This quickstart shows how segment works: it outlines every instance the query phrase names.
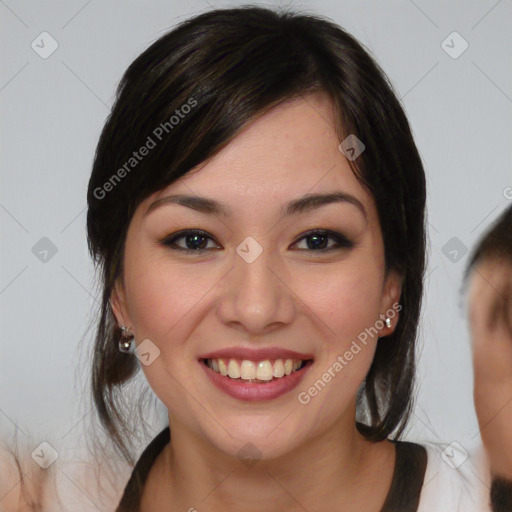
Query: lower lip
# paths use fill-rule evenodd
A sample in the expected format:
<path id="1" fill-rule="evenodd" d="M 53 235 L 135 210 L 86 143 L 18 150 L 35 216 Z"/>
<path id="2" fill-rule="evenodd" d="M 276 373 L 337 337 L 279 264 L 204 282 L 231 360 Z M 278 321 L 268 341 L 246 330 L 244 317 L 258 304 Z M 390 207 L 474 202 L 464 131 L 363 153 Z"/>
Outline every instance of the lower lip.
<path id="1" fill-rule="evenodd" d="M 261 401 L 275 399 L 293 390 L 301 381 L 312 365 L 313 361 L 309 360 L 300 370 L 292 372 L 291 374 L 265 383 L 257 383 L 245 381 L 241 379 L 232 379 L 226 376 L 223 376 L 210 368 L 201 360 L 199 363 L 206 373 L 209 378 L 217 388 L 234 398 L 244 401 Z"/>

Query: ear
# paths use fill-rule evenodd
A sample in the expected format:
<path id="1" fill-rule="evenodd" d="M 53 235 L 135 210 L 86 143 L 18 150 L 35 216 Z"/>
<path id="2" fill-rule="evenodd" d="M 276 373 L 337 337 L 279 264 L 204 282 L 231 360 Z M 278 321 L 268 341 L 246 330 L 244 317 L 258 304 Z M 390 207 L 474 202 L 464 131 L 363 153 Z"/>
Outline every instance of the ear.
<path id="1" fill-rule="evenodd" d="M 119 278 L 115 284 L 112 291 L 110 299 L 111 306 L 118 325 L 119 326 L 132 326 L 127 310 L 126 303 L 126 295 L 123 283 Z"/>
<path id="2" fill-rule="evenodd" d="M 387 274 L 384 280 L 381 303 L 381 313 L 380 318 L 384 321 L 386 317 L 390 318 L 391 323 L 391 327 L 384 326 L 380 331 L 379 336 L 382 337 L 387 336 L 393 333 L 398 322 L 399 316 L 399 312 L 402 308 L 399 302 L 402 291 L 403 280 L 403 276 L 396 271 L 390 270 Z"/>

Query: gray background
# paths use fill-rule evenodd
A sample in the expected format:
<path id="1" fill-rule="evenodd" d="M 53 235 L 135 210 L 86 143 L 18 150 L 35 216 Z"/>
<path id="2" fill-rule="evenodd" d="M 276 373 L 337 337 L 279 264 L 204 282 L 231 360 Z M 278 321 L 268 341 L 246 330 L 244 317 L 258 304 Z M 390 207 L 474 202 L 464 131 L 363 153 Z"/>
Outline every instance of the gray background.
<path id="1" fill-rule="evenodd" d="M 2 240 L 0 255 L 0 429 L 6 440 L 15 433 L 31 447 L 47 439 L 57 450 L 69 442 L 80 448 L 83 427 L 91 417 L 90 406 L 82 397 L 88 369 L 86 351 L 91 339 L 86 330 L 94 314 L 96 295 L 93 267 L 88 255 L 85 235 L 86 189 L 97 139 L 113 100 L 114 90 L 126 66 L 143 50 L 178 21 L 213 7 L 243 5 L 236 2 L 192 0 L 185 3 L 174 1 L 65 1 L 56 2 L 0 0 L 1 31 L 0 122 L 1 153 L 0 224 Z M 512 200 L 511 130 L 512 124 L 511 1 L 356 1 L 324 0 L 320 2 L 282 4 L 326 15 L 351 32 L 370 49 L 389 76 L 406 108 L 427 171 L 430 245 L 428 274 L 422 320 L 417 403 L 407 438 L 448 444 L 454 441 L 469 449 L 480 440 L 472 398 L 472 363 L 461 277 L 469 254 L 463 254 Z M 30 46 L 45 30 L 58 42 L 58 49 L 45 60 Z M 466 51 L 454 59 L 443 49 L 448 43 L 457 54 L 463 47 L 457 37 L 443 41 L 455 30 L 470 44 Z M 41 253 L 48 243 L 40 239 L 47 237 L 58 252 Z"/>

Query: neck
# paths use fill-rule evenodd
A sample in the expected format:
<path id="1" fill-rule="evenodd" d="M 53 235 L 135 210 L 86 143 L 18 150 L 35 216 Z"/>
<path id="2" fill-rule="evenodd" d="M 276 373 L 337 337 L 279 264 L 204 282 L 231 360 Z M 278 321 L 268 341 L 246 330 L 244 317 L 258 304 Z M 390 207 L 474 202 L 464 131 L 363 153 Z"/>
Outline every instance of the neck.
<path id="1" fill-rule="evenodd" d="M 380 510 L 391 484 L 395 461 L 394 445 L 387 441 L 376 443 L 366 441 L 355 427 L 355 421 L 353 417 L 350 421 L 342 420 L 316 438 L 312 439 L 282 457 L 267 460 L 263 458 L 247 466 L 237 458 L 226 455 L 181 425 L 171 423 L 171 443 L 167 445 L 152 469 L 144 493 L 143 505 L 148 505 L 147 510 L 199 510 L 207 508 L 211 512 L 239 509 L 249 512 L 293 510 L 302 511 L 318 508 L 318 497 L 322 496 L 322 508 L 340 509 L 342 503 L 344 510 Z"/>

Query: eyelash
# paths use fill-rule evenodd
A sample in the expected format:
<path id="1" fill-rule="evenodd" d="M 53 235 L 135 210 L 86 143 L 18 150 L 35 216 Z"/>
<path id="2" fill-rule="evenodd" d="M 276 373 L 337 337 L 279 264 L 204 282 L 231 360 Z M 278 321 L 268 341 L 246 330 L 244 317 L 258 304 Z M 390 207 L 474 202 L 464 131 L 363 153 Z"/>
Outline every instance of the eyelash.
<path id="1" fill-rule="evenodd" d="M 334 250 L 349 249 L 353 247 L 354 243 L 340 233 L 329 230 L 320 230 L 316 229 L 304 234 L 294 243 L 294 245 L 303 240 L 313 236 L 321 236 L 330 238 L 336 242 L 337 246 L 315 250 L 313 249 L 299 249 L 300 251 L 326 253 Z M 171 250 L 175 250 L 186 253 L 193 253 L 198 254 L 212 249 L 186 249 L 176 245 L 176 241 L 191 235 L 196 235 L 213 240 L 215 240 L 205 232 L 200 230 L 183 230 L 168 236 L 161 240 L 160 243 Z"/>

